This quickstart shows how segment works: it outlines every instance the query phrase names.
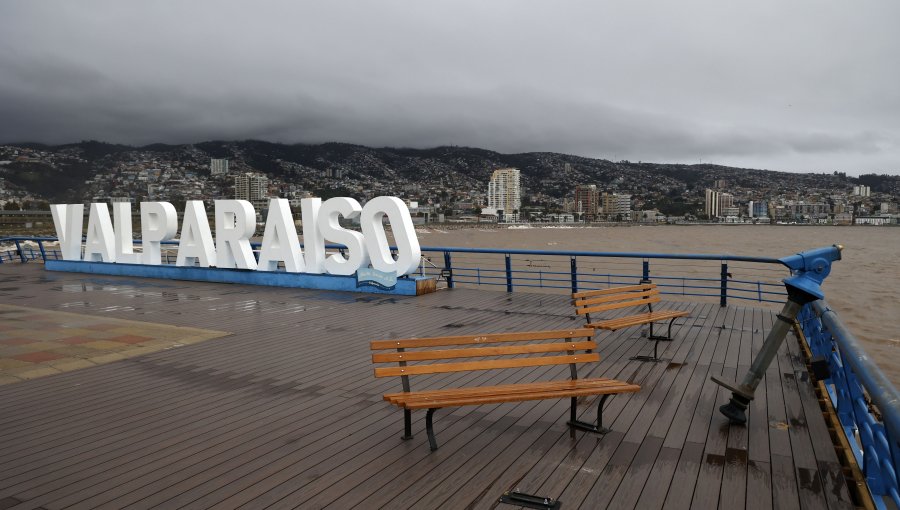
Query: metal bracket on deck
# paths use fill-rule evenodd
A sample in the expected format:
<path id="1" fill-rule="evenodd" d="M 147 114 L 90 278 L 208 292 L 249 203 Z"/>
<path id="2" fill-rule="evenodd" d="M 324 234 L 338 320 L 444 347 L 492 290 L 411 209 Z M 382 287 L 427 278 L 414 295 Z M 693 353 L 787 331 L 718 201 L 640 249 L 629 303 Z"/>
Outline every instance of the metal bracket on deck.
<path id="1" fill-rule="evenodd" d="M 561 505 L 559 500 L 555 500 L 551 498 L 531 495 L 522 493 L 517 491 L 507 491 L 500 497 L 499 502 L 507 504 L 520 506 L 526 508 L 554 510 L 559 509 Z"/>

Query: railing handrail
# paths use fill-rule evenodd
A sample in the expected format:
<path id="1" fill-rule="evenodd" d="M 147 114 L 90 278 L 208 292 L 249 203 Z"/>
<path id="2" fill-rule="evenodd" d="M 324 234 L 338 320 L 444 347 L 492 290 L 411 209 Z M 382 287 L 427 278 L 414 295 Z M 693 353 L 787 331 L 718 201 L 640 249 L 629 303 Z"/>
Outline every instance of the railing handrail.
<path id="1" fill-rule="evenodd" d="M 526 255 L 570 256 L 583 257 L 588 256 L 612 258 L 666 259 L 685 260 L 735 261 L 774 264 L 783 264 L 779 259 L 768 257 L 753 257 L 728 254 L 684 254 L 641 252 L 605 252 L 558 250 L 535 250 L 496 248 L 483 248 L 432 246 L 421 246 L 421 251 L 436 252 L 449 251 L 459 253 L 474 253 Z M 13 236 L 0 238 L 0 242 L 11 241 L 58 241 L 58 237 L 34 237 Z M 336 249 L 343 248 L 343 245 L 328 244 L 326 248 Z M 178 240 L 163 241 L 163 244 L 177 244 Z M 260 242 L 250 242 L 255 247 L 261 246 Z M 141 244 L 141 239 L 134 239 L 135 243 Z M 390 249 L 396 249 L 392 245 Z"/>
<path id="2" fill-rule="evenodd" d="M 721 267 L 717 278 L 693 277 L 666 277 L 658 274 L 653 277 L 672 280 L 681 280 L 681 295 L 692 296 L 718 297 L 721 305 L 725 306 L 729 297 L 759 301 L 774 302 L 771 296 L 775 293 L 763 292 L 763 287 L 771 285 L 762 279 L 755 281 L 734 279 L 728 267 L 729 262 L 744 262 L 755 264 L 785 266 L 782 261 L 774 258 L 719 254 L 632 252 L 603 252 L 564 250 L 541 250 L 506 248 L 479 248 L 436 246 L 421 246 L 422 254 L 443 255 L 444 267 L 439 268 L 441 277 L 446 277 L 447 286 L 452 288 L 456 284 L 505 286 L 509 293 L 516 287 L 570 288 L 572 292 L 601 284 L 611 285 L 621 283 L 623 278 L 635 277 L 645 280 L 651 278 L 649 266 L 651 260 L 717 262 Z M 615 260 L 643 260 L 643 269 L 636 274 L 588 273 L 578 270 L 577 260 Z M 553 278 L 565 274 L 562 270 L 554 272 L 548 264 L 548 271 L 517 267 L 513 262 L 524 257 L 537 257 L 551 261 L 565 259 L 569 275 L 568 282 L 563 278 Z M 465 264 L 453 264 L 454 256 L 465 254 L 500 255 L 504 259 L 502 268 L 494 269 L 487 267 L 469 267 Z M 59 241 L 56 237 L 35 237 L 12 236 L 0 238 L 0 242 L 14 242 L 20 259 L 24 262 L 29 258 L 19 244 L 23 241 L 37 242 L 43 259 L 47 257 L 42 243 Z M 423 256 L 419 272 L 425 276 L 426 262 L 431 262 L 431 258 Z M 326 244 L 326 250 L 344 250 L 346 246 L 338 244 Z M 162 241 L 163 246 L 170 247 L 180 244 L 179 240 Z M 251 241 L 253 250 L 259 250 L 262 243 Z M 707 287 L 696 283 L 707 282 L 711 284 L 717 281 L 719 285 Z M 742 285 L 756 285 L 755 289 L 741 289 Z M 489 276 L 492 272 L 506 274 L 495 278 Z M 139 238 L 132 241 L 137 245 L 143 244 Z M 594 279 L 595 276 L 606 278 L 606 282 Z M 36 259 L 35 254 L 31 253 L 30 259 Z M 680 294 L 675 290 L 668 294 Z"/>
<path id="3" fill-rule="evenodd" d="M 727 254 L 678 254 L 631 252 L 604 252 L 582 251 L 550 250 L 538 250 L 482 248 L 454 247 L 440 247 L 422 246 L 421 251 L 438 252 L 448 251 L 460 253 L 477 253 L 523 255 L 543 255 L 584 257 L 588 256 L 612 258 L 668 259 L 693 260 L 734 261 L 774 264 L 785 265 L 779 259 L 766 257 L 752 257 Z"/>
<path id="4" fill-rule="evenodd" d="M 896 388 L 866 353 L 859 341 L 840 319 L 836 312 L 831 309 L 825 300 L 819 300 L 812 303 L 812 307 L 830 332 L 835 343 L 840 350 L 842 362 L 850 366 L 856 376 L 861 382 L 867 393 L 882 415 L 883 421 L 893 437 L 900 438 L 900 394 Z"/>

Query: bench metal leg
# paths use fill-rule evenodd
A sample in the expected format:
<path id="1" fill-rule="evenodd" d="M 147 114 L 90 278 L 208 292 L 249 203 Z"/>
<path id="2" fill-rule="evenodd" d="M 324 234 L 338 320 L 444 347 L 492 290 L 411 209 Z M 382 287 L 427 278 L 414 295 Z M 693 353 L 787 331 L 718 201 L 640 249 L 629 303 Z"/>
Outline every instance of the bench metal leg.
<path id="1" fill-rule="evenodd" d="M 431 451 L 436 451 L 438 448 L 435 437 L 433 429 L 433 415 L 436 408 L 428 408 L 426 415 L 426 429 L 429 443 Z"/>
<path id="2" fill-rule="evenodd" d="M 666 336 L 656 335 L 653 334 L 653 322 L 650 323 L 650 333 L 648 340 L 654 341 L 654 351 L 653 356 L 639 355 L 629 358 L 633 360 L 655 362 L 663 361 L 658 356 L 658 345 L 660 341 L 672 341 L 671 331 L 673 323 L 678 317 L 670 319 Z"/>
<path id="3" fill-rule="evenodd" d="M 658 341 L 672 341 L 672 336 L 671 331 L 674 321 L 679 317 L 675 317 L 670 320 L 668 324 L 667 336 L 655 335 L 653 331 L 653 322 L 650 323 L 650 330 L 648 339 Z"/>
<path id="4" fill-rule="evenodd" d="M 602 413 L 603 407 L 609 395 L 607 394 L 600 397 L 598 404 L 598 408 L 597 423 L 595 424 L 580 421 L 576 419 L 576 412 L 577 398 L 571 398 L 570 420 L 568 423 L 573 439 L 574 437 L 575 429 L 583 430 L 596 433 L 603 434 L 610 432 L 610 429 L 603 427 L 602 418 Z"/>
<path id="5" fill-rule="evenodd" d="M 401 439 L 407 440 L 413 439 L 413 435 L 411 429 L 411 410 L 407 409 L 404 409 L 404 434 Z"/>

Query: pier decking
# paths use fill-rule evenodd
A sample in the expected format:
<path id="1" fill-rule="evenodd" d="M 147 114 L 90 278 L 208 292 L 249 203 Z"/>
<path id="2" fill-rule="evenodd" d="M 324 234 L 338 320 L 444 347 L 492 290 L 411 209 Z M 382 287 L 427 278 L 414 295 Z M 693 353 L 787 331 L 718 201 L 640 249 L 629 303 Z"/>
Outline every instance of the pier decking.
<path id="1" fill-rule="evenodd" d="M 588 375 L 628 380 L 643 386 L 641 392 L 611 397 L 603 421 L 614 430 L 605 437 L 579 431 L 573 441 L 566 425 L 568 399 L 439 410 L 434 421 L 441 448 L 433 453 L 427 448 L 423 412 L 413 414 L 415 439 L 402 442 L 402 412 L 382 401 L 382 393 L 400 391 L 398 380 L 374 379 L 368 342 L 374 339 L 580 327 L 566 296 L 453 289 L 418 297 L 391 297 L 304 290 L 47 273 L 37 264 L 0 265 L 0 303 L 229 332 L 223 337 L 63 374 L 0 386 L 0 509 L 13 508 L 380 508 L 511 508 L 496 501 L 509 489 L 560 499 L 564 508 L 726 508 L 848 508 L 854 505 L 795 338 L 789 336 L 750 407 L 748 427 L 732 427 L 715 409 L 727 400 L 726 392 L 708 380 L 713 373 L 735 378 L 745 372 L 775 317 L 770 309 L 677 301 L 668 305 L 692 313 L 673 327 L 675 341 L 661 344 L 663 363 L 630 362 L 629 357 L 653 350 L 637 328 L 597 334 L 602 362 Z M 498 384 L 546 379 L 569 371 L 565 366 L 413 378 L 413 389 L 461 384 Z M 594 419 L 595 399 L 581 401 L 583 419 Z"/>

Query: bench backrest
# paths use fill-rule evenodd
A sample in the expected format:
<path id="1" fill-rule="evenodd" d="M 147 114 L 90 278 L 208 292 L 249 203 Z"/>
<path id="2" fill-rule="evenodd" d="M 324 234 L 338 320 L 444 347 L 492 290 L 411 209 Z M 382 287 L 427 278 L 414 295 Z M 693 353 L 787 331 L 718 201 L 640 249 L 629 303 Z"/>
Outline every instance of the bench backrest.
<path id="1" fill-rule="evenodd" d="M 577 314 L 581 315 L 636 306 L 649 306 L 652 311 L 652 304 L 660 301 L 659 290 L 655 284 L 649 283 L 628 286 L 616 287 L 606 289 L 577 292 L 572 294 L 572 300 Z"/>
<path id="2" fill-rule="evenodd" d="M 371 341 L 372 351 L 393 349 L 397 352 L 372 354 L 373 363 L 397 363 L 397 366 L 375 368 L 375 377 L 402 376 L 404 391 L 409 391 L 408 376 L 441 373 L 568 364 L 574 368 L 576 363 L 600 361 L 599 354 L 593 351 L 598 347 L 592 339 L 595 332 L 591 329 L 568 329 L 562 330 L 524 332 Z M 467 358 L 490 358 L 486 359 L 446 362 Z M 559 342 L 545 342 L 552 340 L 563 340 Z M 588 352 L 579 354 L 579 350 Z"/>

